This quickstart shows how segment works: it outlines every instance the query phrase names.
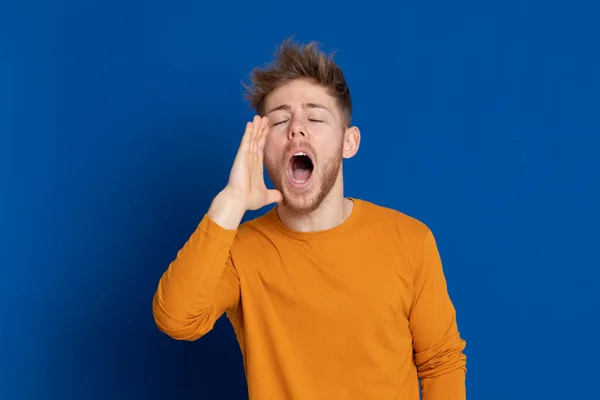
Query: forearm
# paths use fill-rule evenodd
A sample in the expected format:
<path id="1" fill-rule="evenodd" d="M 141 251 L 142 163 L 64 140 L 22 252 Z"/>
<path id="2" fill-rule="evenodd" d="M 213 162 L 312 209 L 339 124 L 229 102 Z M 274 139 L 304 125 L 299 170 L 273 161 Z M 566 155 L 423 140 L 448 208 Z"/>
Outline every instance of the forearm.
<path id="1" fill-rule="evenodd" d="M 434 346 L 415 354 L 415 361 L 418 366 L 418 375 L 421 380 L 423 395 L 423 400 L 465 400 L 465 394 L 466 356 L 463 352 L 466 344 L 456 329 L 456 325 L 452 324 L 448 335 Z"/>
<path id="2" fill-rule="evenodd" d="M 421 383 L 422 387 L 422 400 L 466 400 L 466 392 L 465 371 L 463 367 L 442 375 L 422 379 Z"/>
<path id="3" fill-rule="evenodd" d="M 415 362 L 418 368 L 418 375 L 421 380 L 423 400 L 464 400 L 466 396 L 465 382 L 466 366 L 466 356 L 464 352 L 466 343 L 459 333 L 455 309 L 449 295 L 441 261 L 433 235 L 429 232 L 418 252 L 419 256 L 416 263 L 417 267 L 415 282 L 415 298 L 410 317 L 410 324 L 412 332 L 415 355 Z"/>
<path id="4" fill-rule="evenodd" d="M 219 226 L 206 215 L 196 230 L 178 253 L 176 258 L 162 276 L 154 296 L 153 307 L 154 318 L 159 329 L 171 336 L 180 339 L 193 339 L 201 336 L 209 330 L 222 311 L 215 307 L 219 296 L 223 298 L 235 296 L 235 284 L 230 284 L 231 288 L 223 285 L 227 285 L 223 278 L 226 272 L 230 278 L 233 274 L 227 265 L 230 249 L 234 239 L 235 231 L 226 230 Z M 221 300 L 222 305 L 227 301 Z M 233 277 L 228 280 L 234 281 Z"/>

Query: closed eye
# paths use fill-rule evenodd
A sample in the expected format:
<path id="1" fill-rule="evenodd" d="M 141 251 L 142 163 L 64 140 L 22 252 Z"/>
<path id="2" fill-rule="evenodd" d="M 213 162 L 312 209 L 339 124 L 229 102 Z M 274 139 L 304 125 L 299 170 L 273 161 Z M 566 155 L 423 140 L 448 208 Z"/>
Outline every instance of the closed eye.
<path id="1" fill-rule="evenodd" d="M 314 122 L 324 122 L 321 120 L 313 119 L 309 119 L 309 121 Z"/>
<path id="2" fill-rule="evenodd" d="M 276 126 L 284 123 L 288 121 L 289 120 L 284 120 L 273 124 L 273 126 Z"/>

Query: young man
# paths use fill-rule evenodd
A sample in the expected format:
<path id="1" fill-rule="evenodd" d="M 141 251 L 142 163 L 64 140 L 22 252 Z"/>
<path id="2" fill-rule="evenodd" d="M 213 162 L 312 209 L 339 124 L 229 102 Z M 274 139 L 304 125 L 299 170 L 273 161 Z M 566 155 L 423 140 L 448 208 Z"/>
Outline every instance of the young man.
<path id="1" fill-rule="evenodd" d="M 344 197 L 341 161 L 356 154 L 360 143 L 360 129 L 351 125 L 351 97 L 342 72 L 330 56 L 323 55 L 316 44 L 298 45 L 286 40 L 277 53 L 277 62 L 263 70 L 254 70 L 248 96 L 258 115 L 247 125 L 226 186 L 214 199 L 205 216 L 160 280 L 153 302 L 153 312 L 158 328 L 177 340 L 196 340 L 209 332 L 223 312 L 230 320 L 242 349 L 250 400 L 419 400 L 419 378 L 425 400 L 465 400 L 465 341 L 459 336 L 454 308 L 449 296 L 434 237 L 426 225 L 404 214 L 360 199 Z M 240 225 L 244 212 L 275 204 L 265 215 Z M 276 187 L 269 190 L 264 183 L 263 166 Z"/>

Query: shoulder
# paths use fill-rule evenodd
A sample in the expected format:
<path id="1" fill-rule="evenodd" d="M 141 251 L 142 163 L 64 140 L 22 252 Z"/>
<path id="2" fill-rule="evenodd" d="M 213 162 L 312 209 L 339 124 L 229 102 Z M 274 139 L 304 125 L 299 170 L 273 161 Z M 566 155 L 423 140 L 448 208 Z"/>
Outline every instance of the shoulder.
<path id="1" fill-rule="evenodd" d="M 250 219 L 249 219 L 240 224 L 237 230 L 235 240 L 235 245 L 245 247 L 254 247 L 259 242 L 273 236 L 276 232 L 276 228 L 273 219 L 274 208 L 261 215 Z"/>
<path id="2" fill-rule="evenodd" d="M 369 236 L 381 238 L 380 243 L 383 246 L 387 246 L 406 255 L 410 266 L 414 273 L 423 263 L 426 260 L 439 257 L 436 240 L 432 231 L 428 225 L 423 221 L 396 209 L 376 204 L 362 200 L 361 205 L 362 223 L 364 227 L 370 230 Z"/>
<path id="3" fill-rule="evenodd" d="M 432 235 L 430 228 L 426 223 L 402 211 L 366 200 L 362 199 L 354 199 L 360 203 L 362 222 L 373 229 L 385 231 L 398 236 L 404 243 L 419 243 L 426 239 Z"/>

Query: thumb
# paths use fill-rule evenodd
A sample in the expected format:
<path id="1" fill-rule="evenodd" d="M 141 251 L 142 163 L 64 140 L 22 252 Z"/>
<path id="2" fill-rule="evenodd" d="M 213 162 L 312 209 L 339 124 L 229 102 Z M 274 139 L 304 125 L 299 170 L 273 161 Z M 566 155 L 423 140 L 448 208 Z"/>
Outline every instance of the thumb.
<path id="1" fill-rule="evenodd" d="M 277 203 L 281 202 L 282 198 L 282 196 L 281 192 L 275 189 L 270 189 L 272 190 L 268 190 L 267 195 L 267 200 L 269 204 L 273 203 Z"/>

